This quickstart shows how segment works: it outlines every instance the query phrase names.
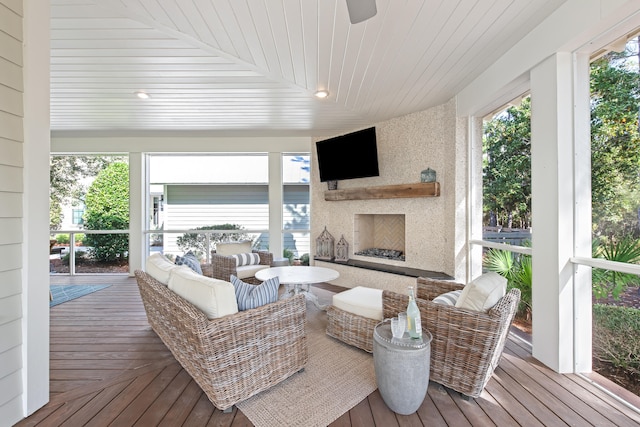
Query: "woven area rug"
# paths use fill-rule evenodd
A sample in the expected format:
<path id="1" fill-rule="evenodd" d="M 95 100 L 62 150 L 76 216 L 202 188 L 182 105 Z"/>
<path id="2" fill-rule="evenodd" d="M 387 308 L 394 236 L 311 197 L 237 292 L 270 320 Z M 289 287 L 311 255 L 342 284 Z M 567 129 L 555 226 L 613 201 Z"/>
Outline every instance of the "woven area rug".
<path id="1" fill-rule="evenodd" d="M 356 348 L 347 345 L 326 335 L 326 313 L 317 309 L 313 304 L 307 302 L 307 336 L 309 360 L 303 372 L 297 373 L 283 382 L 251 398 L 236 405 L 256 427 L 294 426 L 317 427 L 327 426 L 364 399 L 377 388 L 372 355 Z M 313 288 L 313 293 L 319 297 L 322 305 L 331 302 L 331 293 L 320 289 Z"/>
<path id="2" fill-rule="evenodd" d="M 50 303 L 50 307 L 52 307 L 100 290 L 108 287 L 112 285 L 50 285 L 50 289 L 52 297 Z"/>

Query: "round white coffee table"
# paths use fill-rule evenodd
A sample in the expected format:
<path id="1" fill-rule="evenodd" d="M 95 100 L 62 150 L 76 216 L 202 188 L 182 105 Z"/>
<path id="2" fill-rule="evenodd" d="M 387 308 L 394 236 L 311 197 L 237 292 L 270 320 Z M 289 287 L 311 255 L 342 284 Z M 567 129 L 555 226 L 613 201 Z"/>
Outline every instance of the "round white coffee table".
<path id="1" fill-rule="evenodd" d="M 284 297 L 292 296 L 301 293 L 319 309 L 324 309 L 325 307 L 319 304 L 317 296 L 310 291 L 310 285 L 314 283 L 319 283 L 326 282 L 337 279 L 340 274 L 336 271 L 325 267 L 307 266 L 284 266 L 280 267 L 272 267 L 258 271 L 254 276 L 259 280 L 264 281 L 277 276 L 280 283 L 286 285 Z"/>

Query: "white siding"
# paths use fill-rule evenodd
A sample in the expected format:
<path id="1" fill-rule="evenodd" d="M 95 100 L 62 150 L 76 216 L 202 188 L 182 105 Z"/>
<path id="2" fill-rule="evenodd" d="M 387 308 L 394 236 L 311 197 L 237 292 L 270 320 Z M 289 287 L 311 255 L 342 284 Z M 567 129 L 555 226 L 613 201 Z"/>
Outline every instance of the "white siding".
<path id="1" fill-rule="evenodd" d="M 268 230 L 268 185 L 169 185 L 167 189 L 165 205 L 164 230 L 176 230 L 193 229 L 198 227 L 230 223 L 240 225 L 247 230 Z M 174 253 L 181 252 L 174 243 L 179 234 L 170 234 L 165 236 L 165 252 Z"/>
<path id="2" fill-rule="evenodd" d="M 295 257 L 299 257 L 306 253 L 310 253 L 310 237 L 308 232 L 288 232 L 285 230 L 308 230 L 310 227 L 310 205 L 309 184 L 298 184 L 296 185 L 284 185 L 283 226 L 284 234 L 283 238 L 284 248 L 292 250 Z"/>
<path id="3" fill-rule="evenodd" d="M 22 2 L 7 0 L 0 0 L 0 81 L 0 160 L 0 420 L 11 425 L 23 417 L 22 392 L 22 305 L 22 280 L 20 272 L 22 267 L 21 257 L 23 228 L 22 221 L 23 166 L 22 145 L 24 137 L 23 133 L 22 26 Z"/>
<path id="4" fill-rule="evenodd" d="M 164 230 L 178 230 L 193 229 L 198 227 L 228 223 L 241 225 L 245 230 L 264 230 L 263 239 L 269 227 L 268 185 L 167 185 L 164 219 Z M 285 208 L 283 229 L 309 229 L 309 185 L 286 185 L 284 193 L 284 202 Z M 309 252 L 309 234 L 296 233 L 293 237 L 290 233 L 285 233 L 284 240 L 285 247 L 293 249 L 296 255 Z M 165 238 L 165 253 L 179 253 L 180 251 L 174 243 L 179 234 L 167 234 Z"/>

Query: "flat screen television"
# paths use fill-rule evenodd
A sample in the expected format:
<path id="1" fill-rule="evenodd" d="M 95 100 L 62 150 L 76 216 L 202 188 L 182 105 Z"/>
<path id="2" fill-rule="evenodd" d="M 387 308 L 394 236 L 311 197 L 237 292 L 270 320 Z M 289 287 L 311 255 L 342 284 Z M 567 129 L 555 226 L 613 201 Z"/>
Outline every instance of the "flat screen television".
<path id="1" fill-rule="evenodd" d="M 321 182 L 379 176 L 377 148 L 375 126 L 366 129 L 316 142 L 318 165 L 320 180 Z"/>

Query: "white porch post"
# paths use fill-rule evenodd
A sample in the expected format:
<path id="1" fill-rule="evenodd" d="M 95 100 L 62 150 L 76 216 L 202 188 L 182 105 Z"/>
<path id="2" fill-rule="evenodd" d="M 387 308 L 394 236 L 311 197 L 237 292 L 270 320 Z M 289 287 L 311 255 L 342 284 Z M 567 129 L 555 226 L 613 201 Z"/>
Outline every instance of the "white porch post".
<path id="1" fill-rule="evenodd" d="M 577 165 L 584 166 L 584 161 L 575 157 L 579 150 L 583 156 L 585 141 L 584 128 L 585 124 L 584 107 L 574 108 L 575 100 L 584 99 L 585 88 L 588 96 L 588 74 L 578 73 L 578 67 L 570 53 L 558 53 L 539 64 L 531 72 L 532 117 L 531 121 L 532 197 L 533 234 L 532 239 L 533 283 L 532 295 L 533 313 L 533 356 L 546 365 L 559 372 L 572 372 L 585 367 L 584 360 L 579 361 L 578 356 L 590 355 L 590 340 L 584 340 L 586 330 L 590 331 L 591 324 L 583 318 L 578 318 L 578 313 L 584 315 L 584 310 L 578 310 L 577 303 L 584 304 L 584 298 L 576 299 L 578 288 L 573 264 L 569 261 L 576 251 L 576 232 L 584 227 L 585 221 L 578 222 L 574 220 L 574 210 L 578 198 L 576 194 L 576 182 L 585 183 L 576 173 L 589 173 L 583 169 L 577 172 Z"/>
<path id="2" fill-rule="evenodd" d="M 148 235 L 144 235 L 142 232 L 145 226 L 146 198 L 145 184 L 146 182 L 146 169 L 144 165 L 145 158 L 141 152 L 129 152 L 129 188 L 130 192 L 129 203 L 129 229 L 130 233 L 129 244 L 129 275 L 133 276 L 135 270 L 142 268 L 143 255 L 146 247 L 144 238 L 148 243 Z"/>
<path id="3" fill-rule="evenodd" d="M 282 233 L 283 223 L 283 191 L 282 156 L 282 152 L 269 152 L 268 156 L 269 162 L 269 183 L 268 187 L 269 207 L 269 252 L 273 253 L 273 257 L 282 257 L 283 253 L 283 237 Z"/>
<path id="4" fill-rule="evenodd" d="M 50 138 L 49 83 L 50 45 L 49 41 L 50 13 L 49 2 L 23 1 L 24 66 L 23 70 L 24 102 L 24 137 L 23 150 L 24 172 L 23 204 L 22 279 L 23 286 L 22 299 L 22 373 L 23 411 L 25 416 L 34 412 L 49 401 L 49 270 L 47 237 L 49 233 L 49 180 Z M 6 359 L 2 362 L 11 365 L 13 361 Z M 7 421 L 0 418 L 0 423 Z"/>

